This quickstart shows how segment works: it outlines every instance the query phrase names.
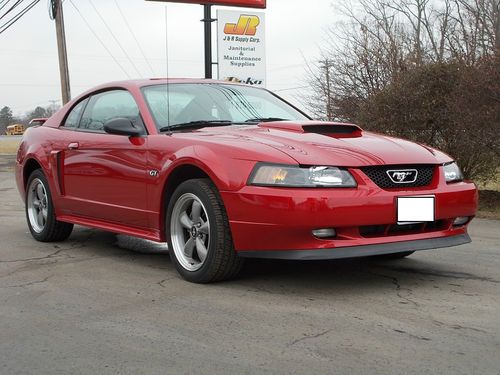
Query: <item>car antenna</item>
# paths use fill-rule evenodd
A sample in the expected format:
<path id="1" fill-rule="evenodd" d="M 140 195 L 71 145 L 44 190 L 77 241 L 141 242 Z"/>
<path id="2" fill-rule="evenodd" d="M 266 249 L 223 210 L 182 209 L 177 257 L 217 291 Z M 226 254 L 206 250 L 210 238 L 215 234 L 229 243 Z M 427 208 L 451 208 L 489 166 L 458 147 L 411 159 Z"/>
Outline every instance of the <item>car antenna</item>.
<path id="1" fill-rule="evenodd" d="M 169 58 L 168 37 L 168 8 L 166 4 L 165 7 L 165 39 L 166 61 L 166 74 L 167 80 L 166 84 L 167 104 L 167 127 L 170 127 L 170 97 L 169 82 L 170 78 L 169 73 Z"/>

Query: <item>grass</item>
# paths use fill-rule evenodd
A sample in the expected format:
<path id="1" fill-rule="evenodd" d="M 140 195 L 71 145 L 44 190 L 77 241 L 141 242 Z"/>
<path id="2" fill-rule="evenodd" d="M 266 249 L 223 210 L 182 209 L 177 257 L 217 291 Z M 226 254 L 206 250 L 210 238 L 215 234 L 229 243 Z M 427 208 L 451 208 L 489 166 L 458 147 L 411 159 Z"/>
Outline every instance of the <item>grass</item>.
<path id="1" fill-rule="evenodd" d="M 484 218 L 500 220 L 500 190 L 479 190 L 479 207 L 477 217 Z"/>
<path id="2" fill-rule="evenodd" d="M 478 183 L 479 191 L 479 211 L 477 216 L 487 219 L 493 219 L 500 220 L 500 172 L 493 181 Z"/>
<path id="3" fill-rule="evenodd" d="M 494 180 L 486 183 L 478 183 L 479 193 L 479 204 L 478 217 L 485 218 L 500 220 L 500 174 L 497 174 Z"/>
<path id="4" fill-rule="evenodd" d="M 0 137 L 0 153 L 7 154 L 14 154 L 16 153 L 20 143 L 21 139 L 20 137 L 16 137 L 11 139 L 6 137 L 2 137 L 1 139 Z"/>

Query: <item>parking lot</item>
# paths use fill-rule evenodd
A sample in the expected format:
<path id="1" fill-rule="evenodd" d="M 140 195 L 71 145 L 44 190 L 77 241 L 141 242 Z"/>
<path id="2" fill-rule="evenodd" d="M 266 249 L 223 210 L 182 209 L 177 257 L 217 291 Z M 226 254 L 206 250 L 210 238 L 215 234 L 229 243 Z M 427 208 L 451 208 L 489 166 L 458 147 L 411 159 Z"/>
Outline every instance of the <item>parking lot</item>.
<path id="1" fill-rule="evenodd" d="M 27 231 L 22 203 L 13 178 L 13 156 L 0 155 L 0 199 L 2 221 L 0 235 L 0 374 L 235 374 L 248 373 L 299 374 L 356 373 L 389 374 L 500 374 L 500 226 L 498 221 L 476 219 L 471 226 L 472 245 L 417 253 L 405 260 L 385 261 L 364 259 L 322 262 L 248 261 L 241 278 L 233 281 L 208 285 L 189 284 L 179 278 L 163 245 L 77 226 L 68 241 L 56 244 L 35 242 Z"/>

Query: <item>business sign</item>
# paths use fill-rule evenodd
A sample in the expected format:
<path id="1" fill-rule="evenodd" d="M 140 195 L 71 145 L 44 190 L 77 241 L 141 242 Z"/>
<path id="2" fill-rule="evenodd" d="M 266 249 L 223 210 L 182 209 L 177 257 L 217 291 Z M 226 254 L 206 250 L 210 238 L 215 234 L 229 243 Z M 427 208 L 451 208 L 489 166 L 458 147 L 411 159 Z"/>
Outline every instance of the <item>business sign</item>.
<path id="1" fill-rule="evenodd" d="M 237 7 L 258 8 L 266 8 L 266 0 L 217 0 L 213 1 L 205 0 L 146 0 L 149 1 L 174 2 L 181 3 L 197 4 L 212 5 L 233 6 Z"/>
<path id="2" fill-rule="evenodd" d="M 265 28 L 265 17 L 264 13 L 258 12 L 246 12 L 222 10 L 217 10 L 218 34 L 218 79 L 225 80 L 260 86 L 265 86 L 266 82 Z"/>

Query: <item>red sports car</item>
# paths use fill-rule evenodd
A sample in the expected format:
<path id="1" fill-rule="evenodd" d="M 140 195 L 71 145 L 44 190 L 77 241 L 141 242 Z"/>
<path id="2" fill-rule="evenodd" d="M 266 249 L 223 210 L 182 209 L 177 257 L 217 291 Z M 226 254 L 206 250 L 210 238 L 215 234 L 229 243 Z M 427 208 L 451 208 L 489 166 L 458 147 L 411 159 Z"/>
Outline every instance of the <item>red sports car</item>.
<path id="1" fill-rule="evenodd" d="M 329 259 L 381 255 L 403 257 L 420 250 L 453 246 L 470 242 L 466 227 L 477 211 L 477 188 L 472 182 L 465 181 L 459 168 L 449 156 L 430 147 L 366 131 L 353 124 L 315 121 L 299 110 L 267 90 L 249 86 L 206 80 L 153 79 L 109 83 L 78 96 L 40 126 L 29 128 L 24 136 L 17 155 L 16 176 L 19 190 L 25 201 L 27 222 L 34 239 L 41 241 L 59 241 L 67 238 L 76 224 L 168 243 L 169 252 L 179 273 L 190 282 L 208 282 L 235 277 L 246 257 L 290 259 Z"/>

